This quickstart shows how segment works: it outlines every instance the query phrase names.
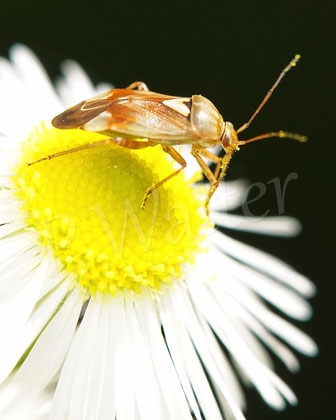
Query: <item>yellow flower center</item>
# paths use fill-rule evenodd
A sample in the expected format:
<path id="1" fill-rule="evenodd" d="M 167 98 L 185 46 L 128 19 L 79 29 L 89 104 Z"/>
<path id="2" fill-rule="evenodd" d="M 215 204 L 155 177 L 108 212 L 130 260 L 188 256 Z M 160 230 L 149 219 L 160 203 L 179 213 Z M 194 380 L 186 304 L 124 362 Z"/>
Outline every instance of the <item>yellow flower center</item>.
<path id="1" fill-rule="evenodd" d="M 77 130 L 46 129 L 44 124 L 40 129 L 36 129 L 22 145 L 21 163 L 16 166 L 13 181 L 15 185 L 15 194 L 21 199 L 28 229 L 38 232 L 42 250 L 52 250 L 66 272 L 73 273 L 76 280 L 92 296 L 98 291 L 113 294 L 118 290 L 140 293 L 143 287 L 157 292 L 164 284 L 171 284 L 181 277 L 181 263 L 193 263 L 195 253 L 201 251 L 201 230 L 208 223 L 202 212 L 202 204 L 195 192 L 181 174 L 170 180 L 151 194 L 144 209 L 140 208 L 146 190 L 173 171 L 173 165 L 159 146 L 136 151 L 108 144 L 61 156 L 29 166 L 26 164 L 54 153 L 104 139 L 104 135 Z"/>

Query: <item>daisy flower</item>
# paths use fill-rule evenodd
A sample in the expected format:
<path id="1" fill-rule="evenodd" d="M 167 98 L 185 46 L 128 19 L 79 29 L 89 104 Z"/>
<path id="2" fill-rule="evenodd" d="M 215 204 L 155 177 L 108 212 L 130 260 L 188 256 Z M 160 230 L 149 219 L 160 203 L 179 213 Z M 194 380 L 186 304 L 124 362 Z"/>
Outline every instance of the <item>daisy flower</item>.
<path id="1" fill-rule="evenodd" d="M 271 352 L 293 372 L 298 371 L 299 363 L 292 349 L 309 356 L 317 354 L 316 344 L 310 338 L 278 313 L 299 320 L 308 320 L 312 310 L 306 299 L 314 294 L 314 286 L 310 281 L 276 258 L 237 241 L 217 230 L 212 223 L 224 227 L 274 234 L 291 235 L 298 229 L 297 221 L 284 217 L 270 218 L 257 222 L 227 213 L 241 204 L 246 184 L 239 181 L 221 184 L 210 207 L 211 223 L 205 215 L 202 197 L 205 187 L 192 184 L 188 174 L 196 171 L 191 160 L 187 172 L 170 180 L 150 197 L 143 211 L 139 208 L 147 187 L 171 172 L 173 163 L 156 147 L 135 151 L 109 145 L 92 148 L 30 166 L 26 164 L 44 156 L 104 138 L 101 134 L 79 130 L 59 130 L 51 127 L 50 120 L 67 107 L 111 88 L 106 85 L 94 86 L 77 63 L 68 60 L 62 67 L 63 74 L 54 89 L 40 63 L 30 50 L 19 44 L 10 50 L 10 61 L 0 59 L 0 315 L 1 346 L 0 369 L 0 419 L 101 420 L 242 419 L 246 404 L 241 382 L 255 387 L 267 404 L 278 410 L 297 402 L 294 392 L 274 373 Z"/>

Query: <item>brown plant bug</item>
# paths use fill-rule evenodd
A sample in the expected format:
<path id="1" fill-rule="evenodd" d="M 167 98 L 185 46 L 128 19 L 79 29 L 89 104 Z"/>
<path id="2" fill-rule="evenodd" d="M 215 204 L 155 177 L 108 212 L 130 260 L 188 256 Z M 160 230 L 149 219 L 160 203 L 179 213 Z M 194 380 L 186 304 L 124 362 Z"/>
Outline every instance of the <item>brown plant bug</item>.
<path id="1" fill-rule="evenodd" d="M 282 131 L 270 132 L 245 140 L 238 140 L 238 134 L 246 130 L 270 97 L 286 73 L 297 64 L 301 56 L 297 54 L 283 70 L 250 119 L 236 131 L 231 122 L 224 122 L 221 115 L 212 103 L 202 95 L 194 95 L 190 98 L 170 96 L 152 92 L 148 88 L 144 82 L 134 82 L 125 89 L 114 89 L 73 106 L 54 118 L 52 122 L 53 126 L 60 129 L 69 129 L 80 128 L 84 130 L 98 132 L 109 136 L 110 138 L 53 154 L 28 164 L 31 165 L 39 162 L 97 146 L 112 143 L 131 149 L 139 149 L 158 145 L 176 161 L 182 166 L 156 184 L 150 187 L 145 193 L 141 207 L 144 208 L 146 202 L 151 193 L 164 183 L 182 171 L 186 166 L 186 161 L 172 146 L 191 144 L 191 153 L 195 158 L 203 172 L 211 184 L 205 203 L 207 214 L 210 199 L 225 176 L 228 164 L 234 152 L 241 146 L 257 140 L 273 137 L 294 139 L 302 142 L 307 140 L 305 136 Z M 222 146 L 226 154 L 221 158 L 205 149 L 214 147 L 219 144 Z M 214 172 L 208 167 L 203 158 L 207 158 L 216 164 Z"/>

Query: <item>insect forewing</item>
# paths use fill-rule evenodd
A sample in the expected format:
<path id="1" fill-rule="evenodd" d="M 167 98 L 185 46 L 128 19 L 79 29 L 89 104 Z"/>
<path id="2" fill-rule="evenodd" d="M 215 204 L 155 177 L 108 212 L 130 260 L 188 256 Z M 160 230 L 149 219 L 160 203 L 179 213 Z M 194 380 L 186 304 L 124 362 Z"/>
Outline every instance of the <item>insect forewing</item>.
<path id="1" fill-rule="evenodd" d="M 173 144 L 182 140 L 193 139 L 195 135 L 190 124 L 190 117 L 191 99 L 174 97 L 150 92 L 146 92 L 123 89 L 116 89 L 107 93 L 83 102 L 71 108 L 53 119 L 53 125 L 58 128 L 71 128 L 80 127 L 86 130 L 108 132 L 138 138 L 145 138 L 162 141 Z"/>
<path id="2" fill-rule="evenodd" d="M 52 121 L 53 126 L 57 128 L 64 129 L 79 128 L 91 120 L 99 115 L 103 112 L 110 107 L 113 102 L 114 101 L 110 99 L 112 90 L 101 95 L 95 97 L 89 100 L 83 101 L 76 105 L 68 109 L 59 115 L 55 117 Z"/>

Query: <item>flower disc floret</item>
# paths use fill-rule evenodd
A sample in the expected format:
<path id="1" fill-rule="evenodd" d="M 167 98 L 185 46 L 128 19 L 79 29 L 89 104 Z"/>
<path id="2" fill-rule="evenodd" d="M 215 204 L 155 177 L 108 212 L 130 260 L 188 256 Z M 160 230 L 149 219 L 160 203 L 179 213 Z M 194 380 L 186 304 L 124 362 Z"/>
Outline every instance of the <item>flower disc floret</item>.
<path id="1" fill-rule="evenodd" d="M 208 223 L 202 212 L 202 204 L 193 188 L 185 180 L 182 174 L 167 182 L 150 196 L 143 210 L 140 204 L 147 189 L 173 171 L 173 165 L 159 146 L 136 151 L 109 144 L 95 147 L 58 157 L 29 166 L 26 164 L 54 153 L 108 138 L 100 134 L 78 130 L 59 130 L 42 126 L 32 133 L 22 146 L 20 162 L 15 168 L 15 176 L 11 178 L 15 185 L 15 193 L 21 202 L 28 229 L 36 231 L 40 240 L 41 250 L 46 252 L 51 250 L 67 272 L 72 273 L 74 278 L 92 296 L 98 291 L 114 295 L 117 290 L 128 290 L 139 294 L 143 287 L 156 291 L 164 285 L 171 284 L 181 276 L 181 263 L 193 263 L 195 254 L 202 249 L 202 228 Z"/>

